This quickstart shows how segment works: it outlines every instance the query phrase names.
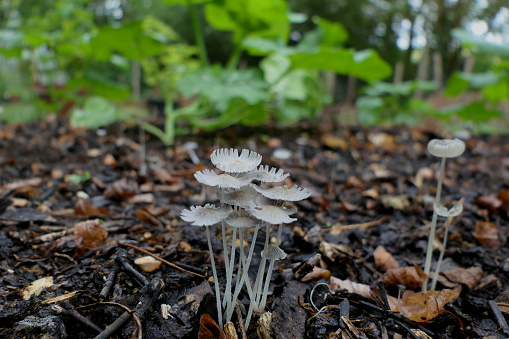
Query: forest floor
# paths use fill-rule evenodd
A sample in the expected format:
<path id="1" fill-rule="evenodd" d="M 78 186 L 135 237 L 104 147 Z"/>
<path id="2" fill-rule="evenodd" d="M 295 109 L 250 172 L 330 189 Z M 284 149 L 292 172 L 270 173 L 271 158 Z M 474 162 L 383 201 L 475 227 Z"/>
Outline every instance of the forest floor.
<path id="1" fill-rule="evenodd" d="M 206 235 L 203 228 L 192 226 L 180 219 L 180 212 L 191 206 L 217 202 L 215 188 L 205 188 L 193 177 L 196 171 L 213 168 L 209 156 L 216 148 L 252 149 L 263 156 L 262 164 L 283 169 L 291 175 L 283 184 L 303 187 L 311 192 L 310 198 L 288 205 L 297 207 L 296 221 L 283 227 L 281 247 L 288 255 L 275 266 L 265 315 L 255 313 L 246 331 L 249 338 L 508 338 L 509 328 L 505 320 L 509 315 L 509 246 L 507 242 L 509 213 L 509 136 L 479 136 L 468 138 L 464 155 L 447 161 L 441 204 L 451 207 L 463 198 L 463 212 L 451 221 L 437 292 L 420 293 L 425 256 L 440 161 L 428 154 L 426 146 L 430 139 L 452 137 L 416 128 L 399 127 L 370 129 L 330 126 L 326 130 L 304 125 L 291 128 L 230 128 L 217 132 L 177 138 L 175 146 L 165 148 L 160 141 L 132 126 L 120 123 L 100 131 L 71 129 L 58 119 L 50 118 L 32 124 L 0 126 L 0 338 L 220 338 L 216 328 L 201 317 L 206 313 L 217 320 Z M 222 291 L 225 273 L 220 228 L 213 227 L 213 247 Z M 140 248 L 174 265 L 163 264 L 153 271 L 135 264 L 136 259 L 147 255 Z M 241 324 L 251 301 L 243 290 L 233 324 L 243 339 Z M 434 263 L 442 246 L 444 219 L 439 217 L 435 242 Z M 315 268 L 304 276 L 294 267 L 318 255 Z M 198 142 L 196 165 L 183 145 L 186 141 Z M 259 258 L 265 234 L 261 229 L 254 257 Z"/>

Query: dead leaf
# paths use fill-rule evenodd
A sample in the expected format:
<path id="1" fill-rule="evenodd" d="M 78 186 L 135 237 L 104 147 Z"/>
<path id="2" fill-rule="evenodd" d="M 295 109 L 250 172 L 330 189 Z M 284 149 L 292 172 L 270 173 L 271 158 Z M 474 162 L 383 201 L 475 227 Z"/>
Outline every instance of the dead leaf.
<path id="1" fill-rule="evenodd" d="M 109 166 L 113 168 L 116 168 L 118 165 L 118 163 L 114 156 L 110 153 L 109 153 L 104 156 L 103 161 L 102 161 L 105 166 Z"/>
<path id="2" fill-rule="evenodd" d="M 162 223 L 157 218 L 152 215 L 147 207 L 143 207 L 138 209 L 137 213 L 137 217 L 141 222 L 155 226 L 162 226 Z"/>
<path id="3" fill-rule="evenodd" d="M 302 282 L 313 281 L 317 281 L 322 279 L 326 280 L 330 279 L 331 273 L 329 270 L 315 266 L 312 271 L 304 276 L 301 280 Z"/>
<path id="4" fill-rule="evenodd" d="M 325 242 L 321 242 L 319 249 L 321 254 L 325 257 L 334 262 L 343 258 L 348 257 L 350 258 L 354 256 L 354 253 L 351 248 L 346 245 L 342 244 L 334 244 Z"/>
<path id="5" fill-rule="evenodd" d="M 415 265 L 413 267 L 409 267 L 397 268 L 389 269 L 380 279 L 387 286 L 391 286 L 402 285 L 410 289 L 414 290 L 420 287 L 425 280 L 429 279 L 419 266 Z"/>
<path id="6" fill-rule="evenodd" d="M 400 266 L 396 261 L 392 255 L 382 246 L 378 246 L 374 252 L 375 253 L 373 253 L 376 266 L 382 271 L 386 271 L 390 269 L 399 268 Z"/>
<path id="7" fill-rule="evenodd" d="M 476 203 L 481 206 L 488 209 L 493 213 L 497 211 L 502 205 L 502 201 L 494 195 L 483 195 L 485 196 L 481 196 L 476 199 Z"/>
<path id="8" fill-rule="evenodd" d="M 198 339 L 227 339 L 223 331 L 211 317 L 207 314 L 203 314 L 200 319 L 200 327 L 198 335 Z"/>
<path id="9" fill-rule="evenodd" d="M 348 142 L 341 138 L 334 135 L 328 134 L 327 134 L 322 137 L 322 143 L 324 144 L 328 147 L 333 149 L 338 148 L 344 151 L 348 149 Z"/>
<path id="10" fill-rule="evenodd" d="M 112 184 L 105 190 L 104 194 L 106 198 L 115 201 L 120 202 L 125 200 L 135 195 L 133 188 L 128 185 L 126 179 L 124 178 L 117 181 Z"/>
<path id="11" fill-rule="evenodd" d="M 330 287 L 332 291 L 336 290 L 345 289 L 350 293 L 355 293 L 360 295 L 364 297 L 372 299 L 371 290 L 368 285 L 353 282 L 350 280 L 342 280 L 331 275 L 330 280 Z"/>
<path id="12" fill-rule="evenodd" d="M 101 228 L 99 219 L 95 219 L 93 220 L 89 220 L 77 223 L 74 227 L 74 238 L 78 247 L 79 252 L 82 253 L 87 251 L 96 247 L 96 243 L 103 240 L 107 238 L 107 232 Z"/>
<path id="13" fill-rule="evenodd" d="M 18 181 L 1 186 L 1 188 L 6 190 L 11 191 L 22 189 L 31 188 L 39 186 L 43 183 L 43 179 L 38 177 L 34 177 L 34 178 L 27 179 Z"/>
<path id="14" fill-rule="evenodd" d="M 53 286 L 53 276 L 48 276 L 50 277 L 46 277 L 36 280 L 29 285 L 23 292 L 23 299 L 25 300 L 29 300 L 32 295 L 38 295 L 46 288 Z"/>
<path id="15" fill-rule="evenodd" d="M 414 182 L 415 186 L 419 188 L 422 187 L 424 180 L 431 180 L 433 177 L 433 172 L 430 168 L 426 167 L 422 168 L 420 168 L 417 173 L 416 173 Z"/>
<path id="16" fill-rule="evenodd" d="M 467 286 L 470 291 L 477 286 L 481 280 L 483 272 L 482 268 L 478 267 L 473 267 L 468 269 L 460 268 L 456 268 L 445 272 L 441 272 L 442 275 L 446 277 L 449 281 Z"/>
<path id="17" fill-rule="evenodd" d="M 87 216 L 98 216 L 107 215 L 110 213 L 109 212 L 106 208 L 102 207 L 98 207 L 94 206 L 92 202 L 89 200 L 79 199 L 76 203 L 74 208 L 76 215 Z"/>
<path id="18" fill-rule="evenodd" d="M 458 298 L 460 293 L 458 290 L 445 289 L 441 291 L 427 291 L 426 293 L 420 292 L 413 294 L 408 297 L 404 298 L 400 301 L 401 308 L 400 313 L 414 322 L 426 322 L 434 319 L 440 314 L 446 304 Z"/>
<path id="19" fill-rule="evenodd" d="M 476 225 L 476 229 L 474 235 L 475 240 L 479 242 L 482 246 L 493 249 L 499 248 L 501 245 L 498 235 L 498 230 L 497 226 L 493 223 L 486 221 L 479 221 Z"/>

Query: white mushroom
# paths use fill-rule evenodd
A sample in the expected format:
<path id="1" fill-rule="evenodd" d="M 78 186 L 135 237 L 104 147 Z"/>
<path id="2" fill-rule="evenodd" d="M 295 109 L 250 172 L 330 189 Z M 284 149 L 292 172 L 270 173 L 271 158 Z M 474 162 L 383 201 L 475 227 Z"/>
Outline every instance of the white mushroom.
<path id="1" fill-rule="evenodd" d="M 218 174 L 211 170 L 205 169 L 206 170 L 196 172 L 194 176 L 199 182 L 209 186 L 217 186 L 221 188 L 239 188 L 248 184 L 252 180 L 250 176 L 236 177 L 226 173 Z"/>
<path id="2" fill-rule="evenodd" d="M 217 168 L 226 172 L 241 173 L 250 171 L 258 166 L 262 160 L 262 156 L 253 151 L 250 151 L 244 148 L 239 156 L 238 150 L 234 149 L 223 149 L 215 150 L 210 157 L 211 161 Z"/>
<path id="3" fill-rule="evenodd" d="M 455 217 L 459 215 L 463 210 L 463 206 L 462 204 L 458 204 L 449 209 L 446 207 L 442 205 L 438 205 L 434 204 L 433 208 L 436 213 L 440 216 L 449 218 L 450 217 Z"/>
<path id="4" fill-rule="evenodd" d="M 191 206 L 189 210 L 185 208 L 181 213 L 181 217 L 184 221 L 188 222 L 192 222 L 192 225 L 197 226 L 208 226 L 216 224 L 227 218 L 231 211 L 231 209 L 229 206 L 221 207 L 217 207 L 211 204 L 207 204 L 204 206 Z"/>
<path id="5" fill-rule="evenodd" d="M 456 157 L 460 155 L 464 152 L 465 148 L 465 143 L 459 139 L 455 138 L 456 139 L 434 139 L 429 142 L 427 146 L 429 153 L 437 157 L 446 158 L 451 158 Z"/>
<path id="6" fill-rule="evenodd" d="M 266 258 L 270 260 L 281 260 L 286 258 L 286 253 L 280 247 L 275 244 L 270 244 L 267 249 L 262 250 L 261 255 Z"/>
<path id="7" fill-rule="evenodd" d="M 285 174 L 283 169 L 277 169 L 273 167 L 269 170 L 269 166 L 267 165 L 262 165 L 257 169 L 256 169 L 251 172 L 252 174 L 253 179 L 258 180 L 262 182 L 278 182 L 282 181 L 291 175 L 287 173 Z"/>
<path id="8" fill-rule="evenodd" d="M 295 185 L 289 188 L 285 185 L 283 186 L 277 186 L 270 188 L 264 187 L 260 187 L 254 186 L 255 190 L 262 194 L 264 196 L 270 199 L 290 201 L 297 201 L 305 199 L 310 196 L 310 192 L 306 189 L 301 188 Z"/>
<path id="9" fill-rule="evenodd" d="M 255 201 L 257 194 L 256 190 L 250 185 L 246 185 L 238 189 L 228 189 L 224 191 L 221 202 L 224 203 L 236 206 L 243 208 L 249 208 L 251 202 Z"/>

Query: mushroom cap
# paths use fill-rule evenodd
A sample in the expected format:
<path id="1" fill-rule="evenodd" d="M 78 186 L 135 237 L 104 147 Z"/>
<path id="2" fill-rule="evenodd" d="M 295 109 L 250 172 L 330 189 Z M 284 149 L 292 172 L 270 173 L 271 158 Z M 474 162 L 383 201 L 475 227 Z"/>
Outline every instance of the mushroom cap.
<path id="1" fill-rule="evenodd" d="M 281 260 L 286 258 L 286 253 L 281 248 L 274 244 L 270 244 L 266 249 L 262 250 L 261 255 L 266 258 L 272 260 Z"/>
<path id="2" fill-rule="evenodd" d="M 191 206 L 189 210 L 185 208 L 181 213 L 181 219 L 187 222 L 192 222 L 192 225 L 197 226 L 208 226 L 213 225 L 227 218 L 231 211 L 231 208 L 228 206 L 221 207 L 217 207 L 211 204 L 207 204 L 204 206 Z"/>
<path id="3" fill-rule="evenodd" d="M 282 207 L 274 205 L 255 205 L 251 202 L 251 207 L 249 210 L 253 216 L 263 221 L 273 224 L 289 223 L 293 222 L 297 220 L 296 218 L 291 218 L 288 216 L 296 212 L 296 208 L 289 209 Z"/>
<path id="4" fill-rule="evenodd" d="M 254 186 L 255 190 L 262 194 L 264 196 L 270 199 L 290 201 L 297 201 L 305 199 L 310 196 L 310 192 L 306 189 L 301 188 L 295 185 L 289 188 L 285 185 L 283 186 L 277 186 L 270 188 L 264 187 L 260 187 Z"/>
<path id="5" fill-rule="evenodd" d="M 269 170 L 269 166 L 267 165 L 262 165 L 257 169 L 255 169 L 251 172 L 252 174 L 253 179 L 262 181 L 263 182 L 278 182 L 282 181 L 291 175 L 288 173 L 285 174 L 283 169 L 277 169 L 273 167 Z"/>
<path id="6" fill-rule="evenodd" d="M 246 212 L 241 212 L 239 213 L 235 213 L 231 214 L 228 218 L 225 219 L 225 222 L 229 225 L 233 227 L 245 228 L 255 226 L 260 224 L 260 220 L 254 217 L 250 214 Z"/>
<path id="7" fill-rule="evenodd" d="M 217 186 L 221 188 L 239 188 L 248 184 L 252 180 L 250 176 L 238 177 L 233 176 L 229 174 L 224 173 L 222 174 L 218 174 L 211 170 L 205 169 L 206 170 L 196 172 L 194 176 L 200 182 L 206 185 L 211 186 Z"/>
<path id="8" fill-rule="evenodd" d="M 235 173 L 241 173 L 250 171 L 258 166 L 262 160 L 262 156 L 255 152 L 244 149 L 242 150 L 240 155 L 238 154 L 238 150 L 233 148 L 229 149 L 229 150 L 225 148 L 216 150 L 212 153 L 210 158 L 212 163 L 219 169 L 226 172 Z"/>
<path id="9" fill-rule="evenodd" d="M 448 218 L 451 217 L 455 217 L 459 215 L 463 210 L 463 205 L 461 202 L 449 209 L 448 208 L 442 205 L 438 205 L 434 204 L 433 208 L 437 215 Z"/>
<path id="10" fill-rule="evenodd" d="M 257 192 L 252 186 L 248 184 L 248 185 L 241 187 L 238 189 L 227 189 L 223 194 L 221 202 L 231 205 L 238 206 L 242 208 L 250 208 L 250 202 L 254 202 L 257 197 Z"/>
<path id="11" fill-rule="evenodd" d="M 465 143 L 459 139 L 455 138 L 456 139 L 433 139 L 429 142 L 427 146 L 429 153 L 437 157 L 446 158 L 451 158 L 456 157 L 460 155 L 464 152 L 465 148 Z"/>

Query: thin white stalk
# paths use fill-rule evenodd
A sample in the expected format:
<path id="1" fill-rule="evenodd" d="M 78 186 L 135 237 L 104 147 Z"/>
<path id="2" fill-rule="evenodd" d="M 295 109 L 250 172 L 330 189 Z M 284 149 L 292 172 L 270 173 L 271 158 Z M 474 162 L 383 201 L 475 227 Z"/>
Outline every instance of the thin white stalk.
<path id="1" fill-rule="evenodd" d="M 237 227 L 232 227 L 233 236 L 232 241 L 231 248 L 230 265 L 226 265 L 226 276 L 227 280 L 226 287 L 224 295 L 223 303 L 223 307 L 229 306 L 227 307 L 229 307 L 232 302 L 231 295 L 232 297 L 231 290 L 231 285 L 233 277 L 233 272 L 234 268 L 235 258 L 236 246 L 235 248 L 236 243 Z"/>
<path id="2" fill-rule="evenodd" d="M 213 252 L 210 235 L 209 226 L 206 226 L 206 231 L 207 237 L 210 256 L 211 263 L 213 274 L 215 288 L 216 296 L 216 304 L 217 308 L 219 325 L 221 329 L 223 328 L 222 315 L 221 299 L 219 285 L 215 264 Z"/>
<path id="3" fill-rule="evenodd" d="M 227 316 L 226 321 L 230 321 L 233 313 L 235 304 L 239 294 L 245 281 L 249 281 L 248 271 L 254 250 L 255 245 L 258 231 L 260 226 L 256 226 L 253 236 L 250 248 L 247 259 L 243 265 L 243 272 L 239 282 L 238 280 L 234 293 L 233 300 L 231 307 L 227 311 Z M 248 289 L 248 293 L 252 301 L 253 299 L 253 292 Z"/>
<path id="4" fill-rule="evenodd" d="M 265 281 L 265 283 L 263 291 L 263 296 L 261 301 L 258 307 L 259 310 L 264 309 L 266 304 L 266 300 L 268 295 L 268 289 L 270 285 L 271 277 L 274 265 L 275 260 L 270 258 L 270 262 Z M 282 224 L 280 224 L 278 229 L 276 241 L 276 246 L 279 246 L 282 230 Z"/>
<path id="5" fill-rule="evenodd" d="M 437 214 L 434 209 L 430 231 L 429 233 L 427 249 L 424 273 L 429 277 L 430 270 L 433 253 L 433 244 L 435 236 L 437 218 Z M 442 184 L 445 168 L 446 157 L 443 157 L 441 161 L 440 173 L 438 182 L 436 195 L 434 204 L 440 205 L 440 201 Z M 422 290 L 424 293 L 427 292 L 427 280 L 425 280 L 422 285 Z"/>
<path id="6" fill-rule="evenodd" d="M 265 268 L 266 256 L 262 256 L 262 257 L 255 282 L 253 289 L 253 299 L 252 297 L 246 320 L 245 325 L 246 329 L 249 325 L 251 317 L 260 295 L 261 291 L 262 282 Z M 266 223 L 266 234 L 265 245 L 264 249 L 267 249 L 269 244 L 271 225 L 270 223 Z"/>
<path id="7" fill-rule="evenodd" d="M 431 290 L 435 290 L 437 281 L 440 271 L 441 266 L 443 259 L 443 257 L 445 250 L 447 242 L 448 233 L 448 229 L 450 225 L 450 223 L 452 219 L 450 216 L 446 221 L 444 227 L 445 228 L 444 232 L 444 236 L 442 244 L 442 248 L 438 259 L 436 268 L 434 273 L 432 282 L 431 286 Z"/>

